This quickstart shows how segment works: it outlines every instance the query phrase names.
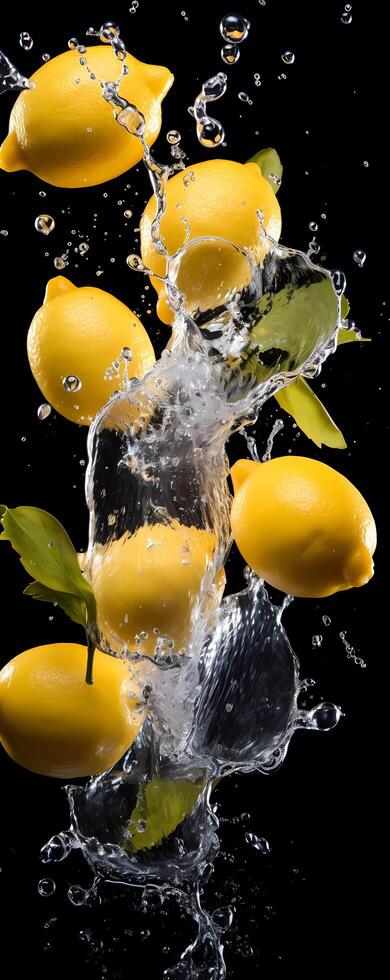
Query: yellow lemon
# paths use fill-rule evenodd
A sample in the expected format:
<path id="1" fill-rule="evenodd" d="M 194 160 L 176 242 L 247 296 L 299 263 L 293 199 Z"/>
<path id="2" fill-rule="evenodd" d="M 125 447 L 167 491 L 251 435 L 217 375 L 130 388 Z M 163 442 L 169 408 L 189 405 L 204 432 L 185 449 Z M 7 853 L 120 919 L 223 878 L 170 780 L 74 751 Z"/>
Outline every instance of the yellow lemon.
<path id="1" fill-rule="evenodd" d="M 143 155 L 142 143 L 115 120 L 112 105 L 104 99 L 100 82 L 118 82 L 124 64 L 117 59 L 110 45 L 99 45 L 87 48 L 85 53 L 86 65 L 81 65 L 78 50 L 70 50 L 48 61 L 30 77 L 34 87 L 21 92 L 11 112 L 9 133 L 0 150 L 0 167 L 7 171 L 28 170 L 47 182 L 59 187 L 82 187 L 95 185 L 118 176 L 139 162 Z M 161 101 L 173 83 L 173 75 L 165 67 L 143 64 L 127 52 L 125 63 L 128 73 L 120 80 L 119 95 L 137 107 L 145 117 L 145 137 L 148 145 L 152 145 L 158 135 L 161 125 Z M 91 79 L 88 69 L 96 76 L 96 80 Z"/>
<path id="2" fill-rule="evenodd" d="M 128 377 L 141 377 L 152 368 L 155 362 L 153 347 L 141 322 L 127 306 L 107 292 L 91 286 L 77 287 L 64 277 L 58 276 L 48 282 L 44 303 L 34 316 L 28 332 L 27 343 L 28 358 L 33 375 L 45 399 L 61 414 L 72 421 L 88 425 L 114 392 L 120 388 L 126 371 Z"/>
<path id="3" fill-rule="evenodd" d="M 55 643 L 28 649 L 14 658 L 0 671 L 0 740 L 4 748 L 14 761 L 35 773 L 62 778 L 76 778 L 102 772 L 116 764 L 135 739 L 144 719 L 144 710 L 140 707 L 134 681 L 126 663 L 96 650 L 94 660 L 94 681 L 92 685 L 85 684 L 85 675 L 87 651 L 85 646 L 71 643 Z"/>
<path id="4" fill-rule="evenodd" d="M 169 525 L 144 525 L 131 536 L 124 535 L 104 548 L 96 548 L 87 573 L 94 591 L 97 605 L 97 622 L 103 638 L 117 651 L 122 646 L 150 655 L 154 652 L 159 634 L 173 640 L 175 653 L 187 645 L 191 630 L 191 620 L 205 575 L 215 547 L 215 535 L 204 530 L 185 526 L 176 521 Z M 215 584 L 210 586 L 210 605 L 219 602 L 225 579 L 218 573 Z"/>
<path id="5" fill-rule="evenodd" d="M 225 241 L 198 241 L 185 252 L 181 261 L 177 279 L 177 283 L 185 298 L 187 309 L 192 312 L 214 308 L 222 302 L 228 293 L 247 284 L 250 277 L 248 262 L 239 250 L 254 248 L 259 242 L 259 222 L 257 211 L 262 210 L 264 229 L 275 239 L 279 238 L 281 227 L 280 207 L 271 186 L 261 174 L 259 166 L 254 163 L 242 164 L 224 159 L 213 159 L 193 165 L 169 179 L 166 190 L 166 209 L 160 225 L 162 237 L 169 254 L 173 255 L 185 244 L 187 233 L 189 243 L 202 236 L 211 236 Z M 151 233 L 151 225 L 156 213 L 155 199 L 150 198 L 141 220 L 141 253 L 144 264 L 160 277 L 166 274 L 166 259 L 154 249 Z M 158 294 L 157 312 L 163 322 L 170 324 L 174 317 L 168 303 L 164 284 L 152 276 L 151 280 Z"/>
<path id="6" fill-rule="evenodd" d="M 234 538 L 242 555 L 251 568 L 268 583 L 289 594 L 308 597 L 323 597 L 345 589 L 365 585 L 373 575 L 372 557 L 376 546 L 376 529 L 372 514 L 362 495 L 345 477 L 324 463 L 306 457 L 286 456 L 263 463 L 240 459 L 232 468 L 231 473 L 235 494 L 231 515 L 231 525 Z"/>

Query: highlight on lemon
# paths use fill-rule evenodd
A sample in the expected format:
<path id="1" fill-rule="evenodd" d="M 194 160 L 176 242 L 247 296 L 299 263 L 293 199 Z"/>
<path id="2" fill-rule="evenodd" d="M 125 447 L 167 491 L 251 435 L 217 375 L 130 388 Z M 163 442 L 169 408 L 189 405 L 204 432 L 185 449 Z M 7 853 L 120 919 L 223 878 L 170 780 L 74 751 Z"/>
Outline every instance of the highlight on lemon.
<path id="1" fill-rule="evenodd" d="M 249 460 L 240 460 L 233 465 L 231 472 L 235 495 L 231 511 L 231 526 L 234 539 L 243 558 L 254 571 L 269 584 L 291 595 L 310 597 L 325 597 L 337 592 L 366 584 L 373 575 L 373 555 L 376 545 L 376 530 L 373 516 L 364 498 L 348 479 L 326 464 L 306 457 L 285 456 L 262 463 Z"/>
<path id="2" fill-rule="evenodd" d="M 44 397 L 60 414 L 77 423 L 88 425 L 114 392 L 120 388 L 125 380 L 133 377 L 140 378 L 153 367 L 155 360 L 152 344 L 140 320 L 125 304 L 107 292 L 92 286 L 77 287 L 65 277 L 58 276 L 48 281 L 43 304 L 34 316 L 28 332 L 27 341 L 28 358 L 33 375 Z"/>
<path id="3" fill-rule="evenodd" d="M 22 91 L 16 100 L 10 116 L 9 132 L 0 149 L 0 167 L 6 171 L 28 170 L 46 182 L 58 187 L 76 188 L 96 185 L 114 178 L 132 168 L 142 159 L 143 149 L 140 140 L 116 122 L 113 108 L 103 97 L 101 83 L 118 82 L 124 64 L 117 59 L 111 46 L 103 44 L 86 48 L 81 65 L 78 50 L 66 51 L 41 66 L 29 79 L 34 87 Z M 136 105 L 145 118 L 145 140 L 150 147 L 156 139 L 161 127 L 161 102 L 173 83 L 173 75 L 166 67 L 143 64 L 127 52 L 125 62 L 127 73 L 121 78 L 118 90 L 119 96 Z"/>

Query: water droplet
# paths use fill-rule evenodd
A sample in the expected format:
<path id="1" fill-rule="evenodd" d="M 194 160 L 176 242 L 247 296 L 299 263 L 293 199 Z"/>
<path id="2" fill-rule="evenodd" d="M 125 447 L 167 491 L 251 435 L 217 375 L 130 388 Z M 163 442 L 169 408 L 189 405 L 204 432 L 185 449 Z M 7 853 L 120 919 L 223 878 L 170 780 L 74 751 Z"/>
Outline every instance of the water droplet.
<path id="1" fill-rule="evenodd" d="M 341 22 L 345 24 L 350 24 L 352 21 L 352 16 L 351 9 L 350 5 L 346 5 L 345 9 L 344 10 L 341 14 Z"/>
<path id="2" fill-rule="evenodd" d="M 334 270 L 331 274 L 333 285 L 337 295 L 341 295 L 344 293 L 346 286 L 346 278 L 344 273 L 340 270 Z"/>
<path id="3" fill-rule="evenodd" d="M 89 250 L 89 246 L 86 242 L 82 242 L 78 247 L 80 256 L 81 255 L 83 255 Z"/>
<path id="4" fill-rule="evenodd" d="M 294 52 L 288 50 L 283 53 L 281 57 L 283 62 L 288 65 L 293 64 L 295 60 L 295 56 Z"/>
<path id="5" fill-rule="evenodd" d="M 170 130 L 166 135 L 166 139 L 170 145 L 175 145 L 179 143 L 181 139 L 181 135 L 178 131 L 174 130 Z"/>
<path id="6" fill-rule="evenodd" d="M 327 626 L 331 625 L 331 618 L 326 614 L 322 616 L 322 621 L 325 626 Z"/>
<path id="7" fill-rule="evenodd" d="M 35 220 L 34 224 L 37 231 L 47 236 L 54 230 L 55 226 L 55 221 L 53 217 L 47 214 L 40 214 Z"/>
<path id="8" fill-rule="evenodd" d="M 136 826 L 139 833 L 144 833 L 147 827 L 147 821 L 143 819 L 139 819 Z"/>
<path id="9" fill-rule="evenodd" d="M 122 358 L 127 361 L 130 362 L 132 359 L 133 355 L 131 349 L 128 347 L 124 347 L 122 351 Z"/>
<path id="10" fill-rule="evenodd" d="M 241 90 L 238 94 L 238 99 L 239 97 L 240 101 L 245 102 L 250 105 L 253 104 L 249 97 L 249 96 L 246 92 L 242 91 Z"/>
<path id="11" fill-rule="evenodd" d="M 54 265 L 57 270 L 62 270 L 65 268 L 66 264 L 63 258 L 61 257 L 55 257 L 54 261 Z"/>
<path id="12" fill-rule="evenodd" d="M 42 55 L 42 59 L 45 63 L 49 61 L 51 56 L 50 55 L 49 53 L 45 53 Z"/>
<path id="13" fill-rule="evenodd" d="M 81 906 L 86 904 L 88 900 L 90 892 L 77 885 L 71 885 L 68 890 L 68 897 L 70 902 L 75 906 Z"/>
<path id="14" fill-rule="evenodd" d="M 115 23 L 107 21 L 102 26 L 99 33 L 100 40 L 104 43 L 110 43 L 119 36 L 119 27 Z"/>
<path id="15" fill-rule="evenodd" d="M 240 43 L 245 40 L 248 35 L 250 27 L 250 22 L 243 16 L 239 14 L 231 14 L 223 17 L 220 23 L 220 31 L 222 36 L 226 41 Z"/>
<path id="16" fill-rule="evenodd" d="M 312 645 L 313 649 L 318 648 L 322 645 L 323 639 L 322 634 L 312 635 Z"/>
<path id="17" fill-rule="evenodd" d="M 317 232 L 318 230 L 318 224 L 315 222 L 313 221 L 309 223 L 309 229 L 313 232 Z"/>
<path id="18" fill-rule="evenodd" d="M 8 231 L 7 229 L 1 229 L 0 233 L 2 237 L 8 237 L 9 232 Z"/>
<path id="19" fill-rule="evenodd" d="M 131 218 L 133 213 L 130 209 L 126 209 L 124 212 L 124 216 L 129 219 Z"/>
<path id="20" fill-rule="evenodd" d="M 50 405 L 46 403 L 43 403 L 38 407 L 37 412 L 38 419 L 41 421 L 46 419 L 50 415 L 52 410 Z"/>
<path id="21" fill-rule="evenodd" d="M 82 387 L 82 383 L 78 377 L 74 375 L 68 375 L 63 381 L 64 388 L 68 392 L 73 393 L 77 391 Z"/>
<path id="22" fill-rule="evenodd" d="M 224 62 L 229 65 L 237 63 L 239 59 L 240 55 L 240 51 L 238 45 L 233 43 L 227 43 L 222 47 L 221 52 L 221 57 Z"/>
<path id="23" fill-rule="evenodd" d="M 126 258 L 126 262 L 129 267 L 130 268 L 136 271 L 144 271 L 145 267 L 141 259 L 137 254 L 131 254 Z"/>
<path id="24" fill-rule="evenodd" d="M 363 166 L 366 168 L 370 167 L 369 166 L 369 161 L 365 160 L 363 162 Z"/>
<path id="25" fill-rule="evenodd" d="M 314 727 L 321 731 L 329 731 L 337 726 L 341 716 L 341 709 L 333 703 L 327 702 L 323 702 L 315 707 L 310 714 L 311 719 Z"/>
<path id="26" fill-rule="evenodd" d="M 245 842 L 259 851 L 264 855 L 268 854 L 270 851 L 270 845 L 268 841 L 263 837 L 259 837 L 251 832 L 245 832 Z"/>
<path id="27" fill-rule="evenodd" d="M 62 832 L 61 833 L 54 835 L 49 841 L 41 850 L 41 859 L 42 863 L 46 863 L 59 862 L 65 859 L 69 854 L 73 845 L 73 837 L 72 833 Z"/>
<path id="28" fill-rule="evenodd" d="M 74 50 L 78 48 L 78 42 L 77 38 L 73 37 L 68 40 L 68 45 L 69 49 Z"/>
<path id="29" fill-rule="evenodd" d="M 225 134 L 222 125 L 216 120 L 206 116 L 205 119 L 202 123 L 197 123 L 197 136 L 202 145 L 208 148 L 212 148 L 218 146 L 224 139 Z"/>
<path id="30" fill-rule="evenodd" d="M 54 894 L 56 889 L 56 885 L 53 879 L 46 878 L 42 878 L 38 883 L 37 889 L 39 894 L 44 897 L 48 897 Z"/>
<path id="31" fill-rule="evenodd" d="M 353 254 L 353 258 L 355 262 L 359 267 L 363 266 L 366 260 L 366 253 L 362 250 L 356 250 Z"/>
<path id="32" fill-rule="evenodd" d="M 29 51 L 32 47 L 34 42 L 29 33 L 25 32 L 21 32 L 19 37 L 19 41 L 20 45 L 25 51 Z"/>

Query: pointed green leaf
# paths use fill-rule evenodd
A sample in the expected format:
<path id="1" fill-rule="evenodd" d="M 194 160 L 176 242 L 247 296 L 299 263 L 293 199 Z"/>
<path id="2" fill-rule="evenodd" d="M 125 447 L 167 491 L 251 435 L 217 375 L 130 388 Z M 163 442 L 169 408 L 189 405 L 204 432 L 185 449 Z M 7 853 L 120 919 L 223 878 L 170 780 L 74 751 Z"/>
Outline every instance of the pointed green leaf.
<path id="1" fill-rule="evenodd" d="M 8 540 L 19 555 L 23 567 L 37 581 L 51 591 L 66 593 L 80 598 L 86 603 L 90 623 L 95 618 L 95 601 L 91 587 L 82 574 L 75 549 L 67 533 L 61 524 L 49 513 L 34 507 L 19 507 L 12 509 L 0 505 L 0 520 L 4 530 L 0 536 L 0 540 Z"/>
<path id="2" fill-rule="evenodd" d="M 300 429 L 319 447 L 325 445 L 331 448 L 340 449 L 346 448 L 346 443 L 342 434 L 321 402 L 303 378 L 298 378 L 275 395 L 277 401 L 281 408 L 290 414 L 295 420 Z"/>
<path id="3" fill-rule="evenodd" d="M 34 581 L 24 589 L 23 594 L 42 601 L 54 603 L 61 607 L 68 617 L 76 623 L 86 628 L 88 624 L 88 614 L 85 601 L 80 597 L 66 593 L 48 589 L 47 587 L 36 581 Z"/>
<path id="4" fill-rule="evenodd" d="M 275 149 L 269 147 L 260 151 L 248 160 L 247 163 L 254 163 L 258 165 L 261 171 L 262 176 L 269 182 L 275 194 L 277 194 L 282 181 L 283 167 L 279 155 Z"/>
<path id="5" fill-rule="evenodd" d="M 193 782 L 188 779 L 164 780 L 156 778 L 140 787 L 136 805 L 127 829 L 130 839 L 130 848 L 137 851 L 143 848 L 150 848 L 158 844 L 172 833 L 182 821 L 193 809 L 204 787 L 204 780 Z M 139 821 L 147 824 L 143 832 L 137 829 Z"/>
<path id="6" fill-rule="evenodd" d="M 344 328 L 339 328 L 337 342 L 338 346 L 348 343 L 353 342 L 370 342 L 371 338 L 367 338 L 363 337 L 357 332 L 353 330 Z"/>

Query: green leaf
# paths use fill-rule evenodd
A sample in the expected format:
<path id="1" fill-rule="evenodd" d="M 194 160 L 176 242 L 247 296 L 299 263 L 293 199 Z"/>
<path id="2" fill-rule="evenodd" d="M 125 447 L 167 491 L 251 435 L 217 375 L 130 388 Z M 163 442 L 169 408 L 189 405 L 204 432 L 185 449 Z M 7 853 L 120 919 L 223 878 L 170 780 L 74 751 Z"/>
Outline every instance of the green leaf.
<path id="1" fill-rule="evenodd" d="M 357 332 L 353 330 L 344 328 L 339 328 L 337 342 L 338 346 L 348 343 L 353 342 L 370 342 L 371 338 L 367 338 L 363 337 Z"/>
<path id="2" fill-rule="evenodd" d="M 295 420 L 300 429 L 318 446 L 326 445 L 331 448 L 340 449 L 346 448 L 346 443 L 342 434 L 321 402 L 303 378 L 298 378 L 275 395 L 277 401 L 281 408 L 290 414 Z"/>
<path id="3" fill-rule="evenodd" d="M 283 166 L 276 150 L 269 147 L 260 151 L 248 160 L 247 163 L 254 163 L 258 165 L 264 178 L 269 182 L 275 194 L 277 194 L 281 184 L 283 171 Z"/>
<path id="4" fill-rule="evenodd" d="M 85 601 L 81 598 L 67 593 L 51 590 L 37 581 L 34 581 L 24 589 L 23 594 L 42 601 L 54 603 L 61 607 L 68 617 L 76 623 L 86 628 L 88 624 L 88 615 Z"/>
<path id="5" fill-rule="evenodd" d="M 137 851 L 143 848 L 150 848 L 158 844 L 172 833 L 182 821 L 193 809 L 204 787 L 204 780 L 193 782 L 189 779 L 163 780 L 159 778 L 155 778 L 145 784 L 141 785 L 138 795 L 137 802 L 127 829 L 127 834 L 132 835 L 129 842 L 126 834 L 126 843 L 130 844 L 130 848 Z M 143 832 L 136 829 L 140 820 L 147 823 Z"/>
<path id="6" fill-rule="evenodd" d="M 82 574 L 75 549 L 65 529 L 51 514 L 34 507 L 19 507 L 12 509 L 0 505 L 0 520 L 4 530 L 0 536 L 0 540 L 8 540 L 19 555 L 23 567 L 37 582 L 55 595 L 57 599 L 49 601 L 59 601 L 58 595 L 65 594 L 76 597 L 85 604 L 89 623 L 94 621 L 96 614 L 96 607 L 92 589 Z"/>

